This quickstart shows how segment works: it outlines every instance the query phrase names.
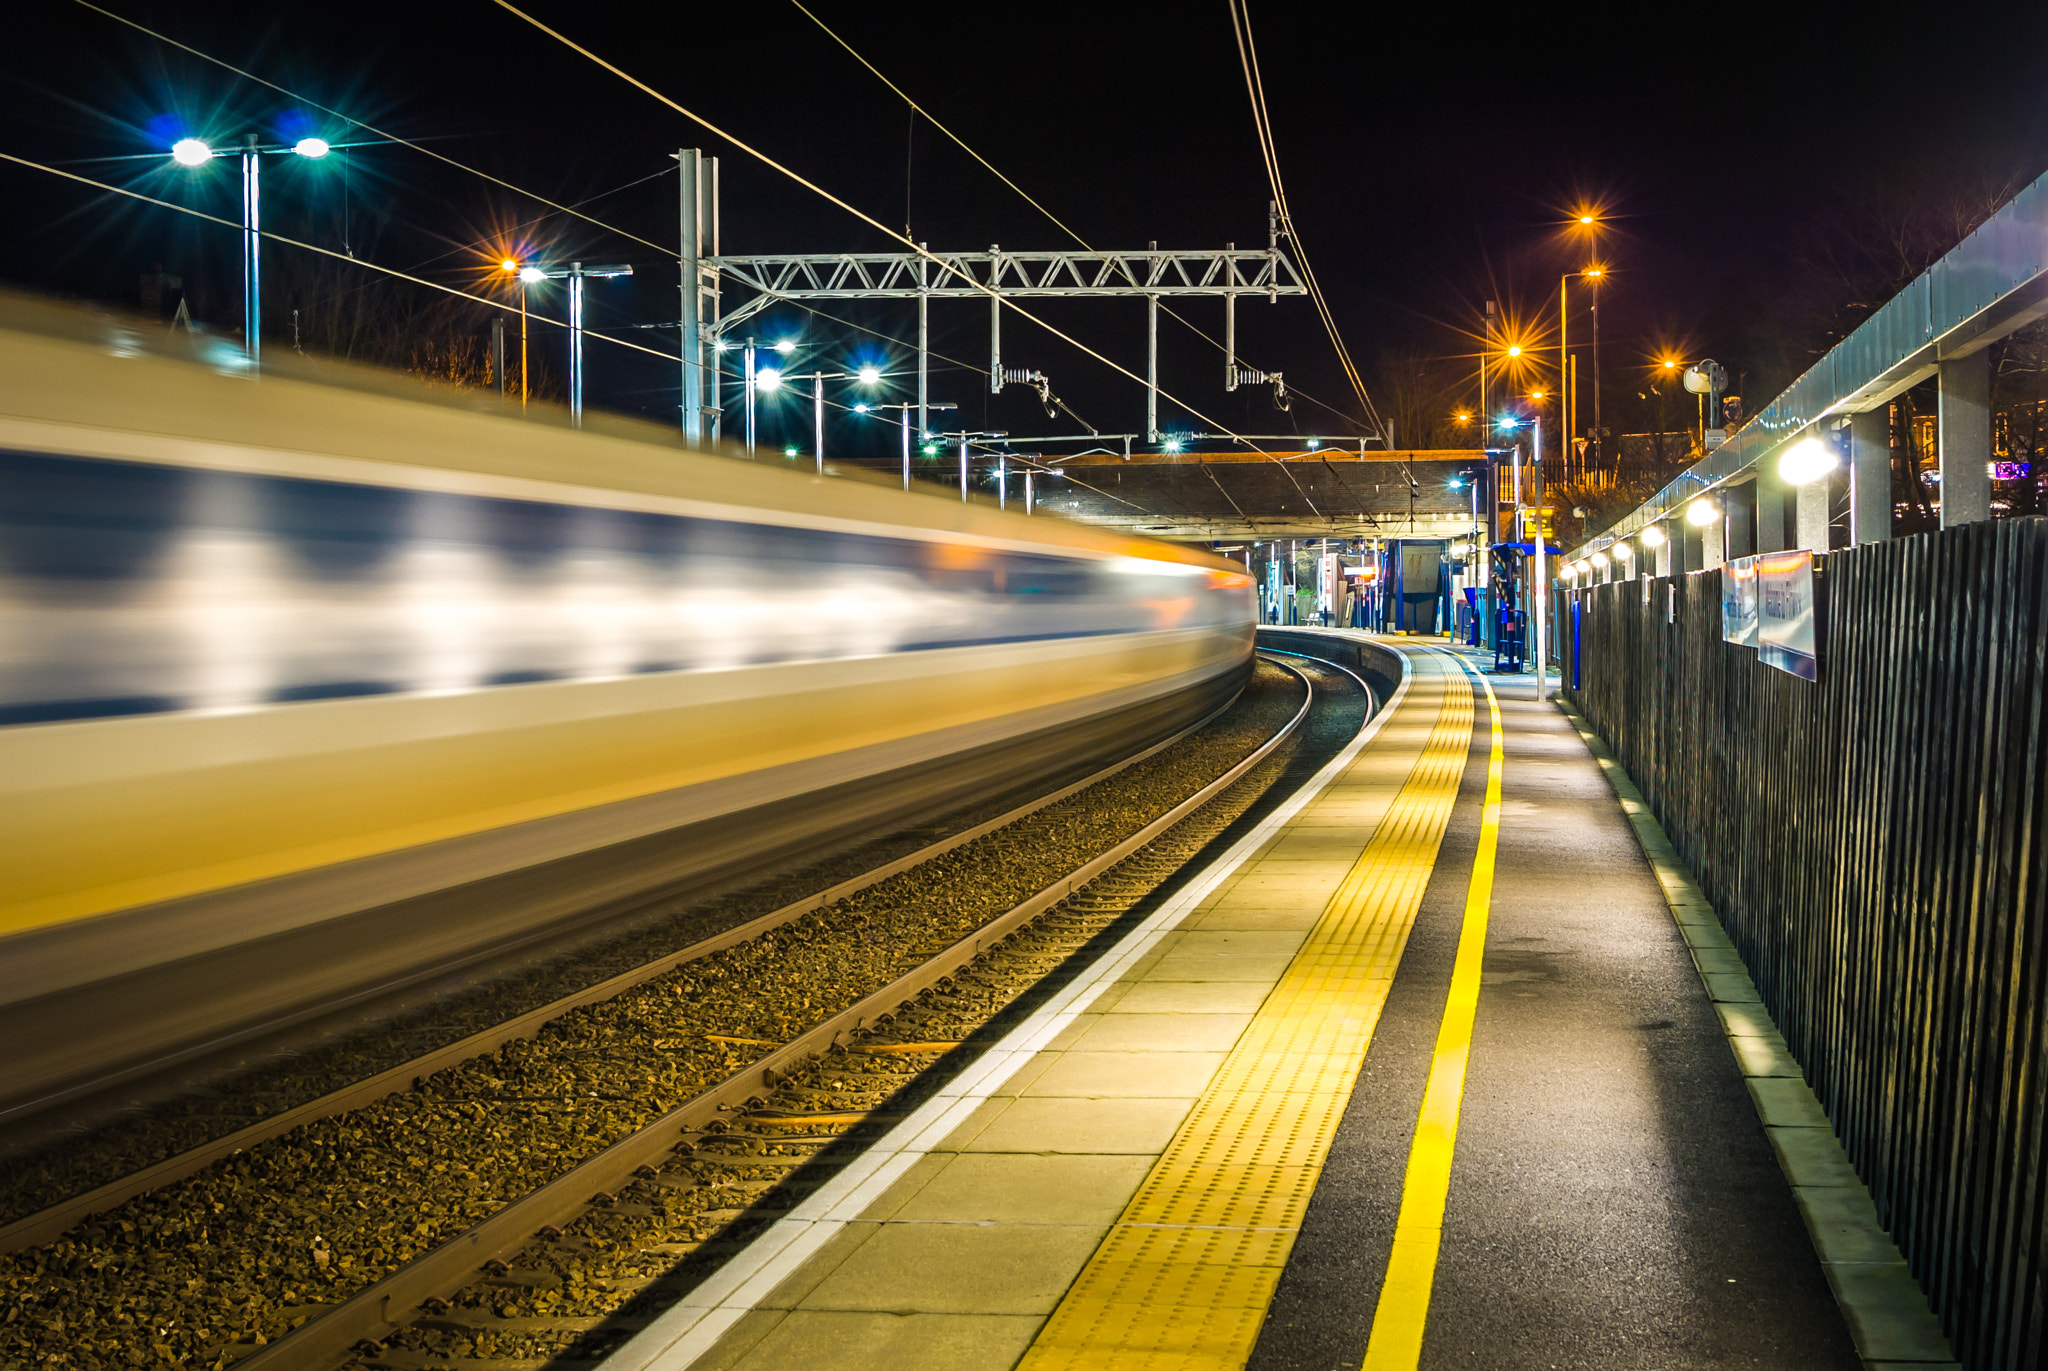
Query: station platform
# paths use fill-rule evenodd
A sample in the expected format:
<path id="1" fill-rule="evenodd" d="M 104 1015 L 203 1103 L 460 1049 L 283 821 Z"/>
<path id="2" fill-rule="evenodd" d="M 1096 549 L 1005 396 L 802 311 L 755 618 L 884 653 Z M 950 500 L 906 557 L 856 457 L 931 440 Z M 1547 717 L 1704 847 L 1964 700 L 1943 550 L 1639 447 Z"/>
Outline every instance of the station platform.
<path id="1" fill-rule="evenodd" d="M 1608 781 L 1569 719 L 1522 678 L 1482 676 L 1479 658 L 1422 640 L 1376 640 L 1403 655 L 1404 685 L 1352 746 L 944 1090 L 605 1363 L 610 1371 L 812 1368 L 978 1371 L 1099 1367 L 1409 1368 L 1426 1367 L 1859 1368 L 1861 1357 L 1685 937 Z"/>

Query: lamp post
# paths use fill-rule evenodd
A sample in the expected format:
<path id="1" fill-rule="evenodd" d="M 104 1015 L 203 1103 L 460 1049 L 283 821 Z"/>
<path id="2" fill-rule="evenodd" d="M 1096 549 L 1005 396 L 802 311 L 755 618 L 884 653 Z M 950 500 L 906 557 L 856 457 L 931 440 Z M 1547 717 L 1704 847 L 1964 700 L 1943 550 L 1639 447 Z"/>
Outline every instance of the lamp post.
<path id="1" fill-rule="evenodd" d="M 749 336 L 743 344 L 743 375 L 742 379 L 744 407 L 745 447 L 750 457 L 756 449 L 756 393 L 771 393 L 780 387 L 783 373 L 778 368 L 758 369 L 756 361 L 757 341 Z M 782 358 L 794 353 L 796 342 L 784 338 L 770 346 Z M 715 352 L 725 352 L 727 345 L 721 338 L 714 343 Z"/>
<path id="2" fill-rule="evenodd" d="M 855 380 L 858 384 L 871 387 L 880 383 L 881 377 L 879 369 L 869 366 L 859 368 L 855 373 L 826 373 L 822 371 L 810 373 L 808 378 L 812 381 L 812 395 L 816 468 L 820 476 L 824 470 L 824 402 L 822 384 L 824 380 L 833 379 Z M 905 438 L 906 464 L 907 458 L 908 431 L 906 421 Z"/>
<path id="3" fill-rule="evenodd" d="M 523 266 L 515 259 L 507 258 L 500 262 L 501 269 L 514 277 L 519 289 L 520 312 L 520 398 L 522 409 L 526 407 L 529 395 L 528 374 L 528 322 L 527 287 L 532 283 L 547 279 L 545 271 L 535 266 Z"/>
<path id="4" fill-rule="evenodd" d="M 292 154 L 312 160 L 324 158 L 333 149 L 326 140 L 316 137 L 303 137 L 290 147 L 260 145 L 254 134 L 245 134 L 242 145 L 232 151 L 217 151 L 202 139 L 188 137 L 177 141 L 171 149 L 172 159 L 180 166 L 195 170 L 210 163 L 215 157 L 238 156 L 241 164 L 244 321 L 245 354 L 252 367 L 260 367 L 261 345 L 260 257 L 260 158 L 264 155 Z"/>
<path id="5" fill-rule="evenodd" d="M 931 436 L 942 438 L 957 439 L 959 443 L 959 489 L 961 501 L 966 502 L 969 496 L 970 442 L 974 439 L 986 439 L 1007 438 L 1007 431 L 962 431 Z"/>
<path id="6" fill-rule="evenodd" d="M 1597 265 L 1589 265 L 1580 271 L 1562 274 L 1560 281 L 1560 425 L 1562 432 L 1561 442 L 1568 445 L 1571 440 L 1576 409 L 1574 380 L 1570 371 L 1568 340 L 1568 283 L 1570 279 L 1583 278 L 1597 283 L 1605 274 L 1605 269 Z M 1595 308 L 1595 362 L 1597 375 L 1597 302 Z M 1591 223 L 1590 218 L 1582 218 L 1581 223 Z M 1598 407 L 1596 379 L 1596 424 Z"/>
<path id="7" fill-rule="evenodd" d="M 911 485 L 913 433 L 912 415 L 921 410 L 954 410 L 958 405 L 951 403 L 934 403 L 927 401 L 922 407 L 915 402 L 878 404 L 866 406 L 867 410 L 895 410 L 899 412 L 901 423 L 901 455 L 903 488 L 908 491 Z M 923 438 L 931 438 L 931 434 L 923 434 Z"/>
<path id="8" fill-rule="evenodd" d="M 1535 495 L 1534 574 L 1534 593 L 1535 629 L 1534 664 L 1536 676 L 1536 699 L 1540 703 L 1548 699 L 1546 654 L 1547 604 L 1545 538 L 1542 515 L 1543 484 L 1541 423 L 1539 415 L 1531 420 L 1532 439 L 1531 483 Z"/>
<path id="9" fill-rule="evenodd" d="M 565 268 L 536 268 L 544 279 L 567 279 L 569 286 L 570 372 L 569 384 L 571 424 L 580 427 L 582 421 L 584 369 L 583 354 L 583 328 L 584 281 L 589 278 L 608 278 L 633 275 L 633 269 L 628 263 L 587 267 L 578 260 Z"/>

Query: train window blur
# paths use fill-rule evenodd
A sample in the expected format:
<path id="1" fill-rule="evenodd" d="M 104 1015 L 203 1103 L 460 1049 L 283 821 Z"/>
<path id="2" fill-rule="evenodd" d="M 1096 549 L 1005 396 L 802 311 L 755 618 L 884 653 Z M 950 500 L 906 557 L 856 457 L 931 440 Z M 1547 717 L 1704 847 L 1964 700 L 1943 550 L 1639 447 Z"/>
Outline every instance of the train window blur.
<path id="1" fill-rule="evenodd" d="M 365 695 L 483 688 L 1236 623 L 1244 597 L 1159 564 L 1008 550 L 954 542 L 224 472 L 194 473 L 139 462 L 0 453 L 0 725 L 178 710 L 235 710 Z"/>

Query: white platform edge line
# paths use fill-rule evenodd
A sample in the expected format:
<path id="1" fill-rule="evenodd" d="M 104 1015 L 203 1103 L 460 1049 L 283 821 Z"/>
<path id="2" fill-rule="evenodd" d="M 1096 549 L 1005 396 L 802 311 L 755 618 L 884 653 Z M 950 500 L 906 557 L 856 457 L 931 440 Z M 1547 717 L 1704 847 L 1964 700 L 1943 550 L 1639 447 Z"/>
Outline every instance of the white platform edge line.
<path id="1" fill-rule="evenodd" d="M 599 1364 L 599 1371 L 685 1371 L 835 1234 L 850 1223 L 1112 985 L 1322 792 L 1379 733 L 1406 697 L 1413 677 L 1410 655 L 1399 653 L 1403 667 L 1400 686 L 1346 747 L 1269 816 L 1072 982 L 985 1052 L 978 1060 L 783 1218 L 752 1240 L 720 1270 Z"/>

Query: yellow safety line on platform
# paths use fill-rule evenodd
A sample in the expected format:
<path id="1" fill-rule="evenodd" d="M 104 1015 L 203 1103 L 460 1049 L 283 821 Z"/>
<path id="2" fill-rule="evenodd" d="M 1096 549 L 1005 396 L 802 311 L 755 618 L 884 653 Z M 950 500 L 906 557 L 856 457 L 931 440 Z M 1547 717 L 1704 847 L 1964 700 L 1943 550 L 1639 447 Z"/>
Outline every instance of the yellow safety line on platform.
<path id="1" fill-rule="evenodd" d="M 1027 1371 L 1241 1368 L 1252 1349 L 1384 1005 L 1455 803 L 1471 741 L 1474 697 L 1446 667 L 1435 725 L 1402 789 L 1306 940 L 1137 1194 L 1087 1264 L 1019 1365 Z"/>
<path id="2" fill-rule="evenodd" d="M 1480 834 L 1449 991 L 1407 1165 L 1393 1246 L 1376 1308 L 1363 1371 L 1413 1371 L 1419 1364 L 1439 1251 L 1481 980 L 1496 862 L 1504 755 L 1502 715 L 1491 685 L 1473 671 L 1487 697 L 1491 732 L 1488 773 Z"/>

